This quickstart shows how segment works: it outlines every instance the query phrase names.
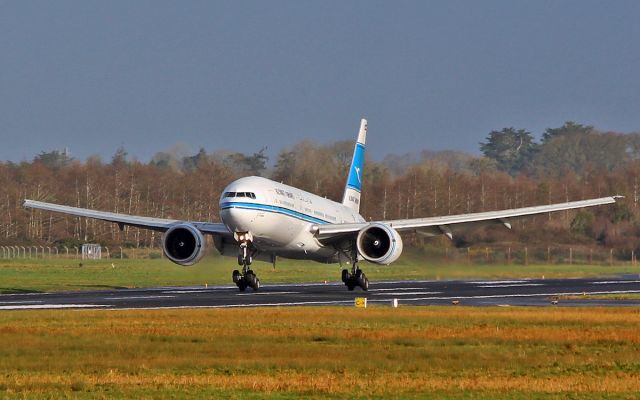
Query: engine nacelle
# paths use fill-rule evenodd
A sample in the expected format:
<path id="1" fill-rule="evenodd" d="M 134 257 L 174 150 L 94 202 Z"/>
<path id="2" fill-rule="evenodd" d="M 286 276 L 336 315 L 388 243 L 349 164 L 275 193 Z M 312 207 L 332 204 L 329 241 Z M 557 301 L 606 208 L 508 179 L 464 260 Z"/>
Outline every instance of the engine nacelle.
<path id="1" fill-rule="evenodd" d="M 371 223 L 361 230 L 358 234 L 356 241 L 358 253 L 365 259 L 370 262 L 387 265 L 398 259 L 402 252 L 403 248 L 403 244 L 400 236 L 398 232 L 390 226 L 380 223 Z"/>
<path id="2" fill-rule="evenodd" d="M 205 240 L 203 234 L 194 226 L 188 223 L 181 223 L 173 226 L 164 233 L 162 240 L 164 254 L 173 262 L 182 266 L 191 266 L 200 260 L 205 255 Z"/>

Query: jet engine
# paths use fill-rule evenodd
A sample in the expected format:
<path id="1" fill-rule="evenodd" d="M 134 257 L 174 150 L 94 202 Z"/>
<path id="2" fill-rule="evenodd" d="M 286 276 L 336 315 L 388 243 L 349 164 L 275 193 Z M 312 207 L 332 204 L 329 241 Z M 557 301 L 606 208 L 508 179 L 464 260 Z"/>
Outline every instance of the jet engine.
<path id="1" fill-rule="evenodd" d="M 203 235 L 194 225 L 187 223 L 182 223 L 171 226 L 164 234 L 162 241 L 164 254 L 173 262 L 182 266 L 190 266 L 196 263 L 204 256 L 205 250 L 205 240 Z"/>
<path id="2" fill-rule="evenodd" d="M 356 241 L 357 249 L 360 255 L 369 262 L 386 265 L 391 263 L 398 259 L 402 252 L 403 244 L 400 236 L 398 232 L 390 226 L 380 223 L 371 223 L 359 231 Z"/>

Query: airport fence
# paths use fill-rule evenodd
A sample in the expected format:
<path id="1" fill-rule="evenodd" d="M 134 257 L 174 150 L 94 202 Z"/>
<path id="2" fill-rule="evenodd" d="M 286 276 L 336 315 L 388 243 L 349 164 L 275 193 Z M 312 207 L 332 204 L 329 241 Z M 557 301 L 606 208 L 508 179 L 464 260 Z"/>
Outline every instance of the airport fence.
<path id="1" fill-rule="evenodd" d="M 518 264 L 522 265 L 535 264 L 562 264 L 601 265 L 617 265 L 628 264 L 637 265 L 637 251 L 633 249 L 602 248 L 583 246 L 478 246 L 476 247 L 454 248 L 428 248 L 423 250 L 426 257 L 444 263 L 493 264 Z"/>
<path id="2" fill-rule="evenodd" d="M 462 263 L 473 264 L 570 264 L 593 265 L 608 265 L 637 264 L 637 253 L 635 249 L 609 249 L 581 246 L 474 246 L 461 248 L 437 247 L 422 248 L 420 254 L 434 262 L 458 264 Z M 83 259 L 82 247 L 52 246 L 29 246 L 13 245 L 11 246 L 0 246 L 0 259 Z M 151 247 L 111 247 L 101 246 L 101 259 L 159 259 L 164 257 L 162 249 Z"/>
<path id="3" fill-rule="evenodd" d="M 10 246 L 0 246 L 0 259 L 84 259 L 88 257 L 83 253 L 81 247 L 71 246 L 62 246 L 58 247 L 54 246 L 25 246 L 14 245 Z M 101 259 L 159 259 L 164 257 L 162 249 L 142 247 L 137 248 L 121 247 L 111 247 L 101 246 Z"/>

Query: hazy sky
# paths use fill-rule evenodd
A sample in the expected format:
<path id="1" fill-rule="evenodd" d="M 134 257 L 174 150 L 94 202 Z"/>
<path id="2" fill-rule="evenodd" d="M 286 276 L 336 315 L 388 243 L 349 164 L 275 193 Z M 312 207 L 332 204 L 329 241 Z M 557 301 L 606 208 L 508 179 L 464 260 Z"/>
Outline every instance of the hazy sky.
<path id="1" fill-rule="evenodd" d="M 261 1 L 0 1 L 0 160 L 28 160 L 41 151 L 69 147 L 76 158 L 97 154 L 108 160 L 120 144 L 141 161 L 180 142 L 188 143 L 195 151 L 200 147 L 254 152 L 267 144 L 271 156 L 286 145 L 311 137 L 321 142 L 355 139 L 361 116 L 369 118 L 368 150 L 377 160 L 387 153 L 401 153 L 423 149 L 455 149 L 474 152 L 490 130 L 510 126 L 529 129 L 538 136 L 547 127 L 558 127 L 567 119 L 621 132 L 640 131 L 640 1 Z"/>

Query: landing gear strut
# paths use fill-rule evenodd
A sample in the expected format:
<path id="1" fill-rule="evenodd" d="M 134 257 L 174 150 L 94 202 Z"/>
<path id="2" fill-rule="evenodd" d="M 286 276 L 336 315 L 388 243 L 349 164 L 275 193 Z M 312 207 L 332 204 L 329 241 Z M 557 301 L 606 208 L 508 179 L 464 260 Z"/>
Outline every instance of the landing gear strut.
<path id="1" fill-rule="evenodd" d="M 351 272 L 347 269 L 342 269 L 342 280 L 345 284 L 349 291 L 353 291 L 356 286 L 359 286 L 363 291 L 367 291 L 369 286 L 369 281 L 364 273 L 358 266 L 358 257 L 357 250 L 354 245 L 351 253 L 351 257 L 352 267 Z"/>
<path id="2" fill-rule="evenodd" d="M 250 287 L 256 292 L 260 286 L 260 282 L 257 276 L 250 267 L 255 251 L 250 240 L 244 239 L 244 235 L 239 235 L 240 240 L 238 259 L 238 263 L 242 268 L 242 273 L 238 270 L 233 270 L 232 277 L 233 281 L 238 287 L 240 291 L 245 291 L 246 287 Z"/>

